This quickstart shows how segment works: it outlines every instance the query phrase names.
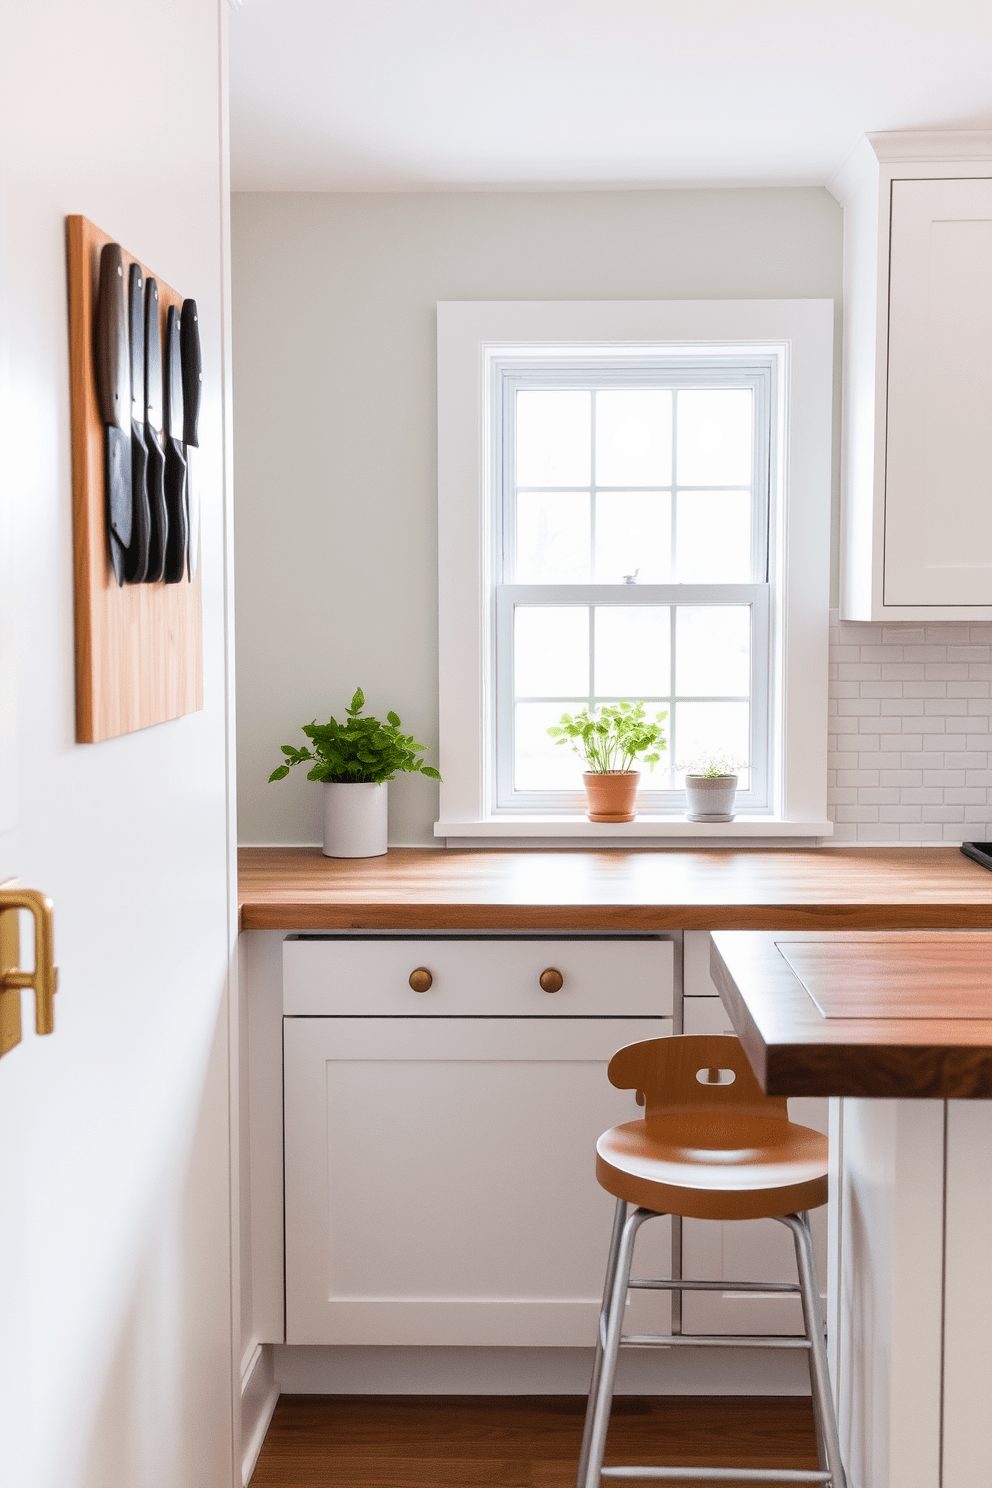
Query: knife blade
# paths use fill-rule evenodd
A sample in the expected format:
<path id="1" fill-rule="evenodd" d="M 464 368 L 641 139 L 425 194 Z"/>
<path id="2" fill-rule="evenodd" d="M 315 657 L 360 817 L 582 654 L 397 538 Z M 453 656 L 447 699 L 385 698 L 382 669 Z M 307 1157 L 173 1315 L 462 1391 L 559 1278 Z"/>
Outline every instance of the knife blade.
<path id="1" fill-rule="evenodd" d="M 122 251 L 119 244 L 109 243 L 101 251 L 95 334 L 96 383 L 101 419 L 105 427 L 105 501 L 110 558 L 118 585 L 124 584 L 125 552 L 130 544 L 132 526 L 130 425 L 129 408 L 131 389 Z"/>
<path id="2" fill-rule="evenodd" d="M 144 436 L 145 380 L 144 349 L 144 275 L 139 263 L 131 263 L 129 273 L 129 327 L 131 386 L 131 408 L 130 412 L 131 452 L 132 534 L 125 561 L 125 577 L 128 583 L 142 583 L 146 578 L 148 566 L 150 527 L 150 510 L 146 480 L 147 452 Z"/>
<path id="3" fill-rule="evenodd" d="M 147 278 L 145 288 L 145 442 L 147 454 L 146 482 L 150 508 L 150 530 L 148 567 L 145 581 L 151 583 L 162 581 L 165 570 L 168 524 L 164 482 L 165 464 L 162 436 L 163 429 L 162 408 L 163 395 L 159 293 L 156 279 Z"/>
<path id="4" fill-rule="evenodd" d="M 179 311 L 171 304 L 167 311 L 165 354 L 165 376 L 164 383 L 166 395 L 165 490 L 168 524 L 165 576 L 166 583 L 177 583 L 184 577 L 188 537 L 186 495 L 186 464 L 183 454 L 184 416 Z"/>
<path id="5" fill-rule="evenodd" d="M 184 401 L 184 442 L 187 465 L 188 557 L 188 575 L 191 582 L 195 575 L 198 564 L 200 540 L 200 509 L 198 423 L 202 388 L 202 365 L 198 323 L 198 314 L 195 300 L 187 299 L 183 303 L 181 315 L 181 351 Z"/>

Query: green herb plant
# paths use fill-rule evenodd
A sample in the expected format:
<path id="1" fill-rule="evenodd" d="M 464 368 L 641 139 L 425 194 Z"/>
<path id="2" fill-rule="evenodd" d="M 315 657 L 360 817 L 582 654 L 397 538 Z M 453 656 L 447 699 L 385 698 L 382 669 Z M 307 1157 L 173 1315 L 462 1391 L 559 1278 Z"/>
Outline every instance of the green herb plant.
<path id="1" fill-rule="evenodd" d="M 691 777 L 710 779 L 731 776 L 748 767 L 748 761 L 729 755 L 715 754 L 697 757 L 676 766 L 677 770 Z"/>
<path id="2" fill-rule="evenodd" d="M 280 746 L 286 759 L 269 776 L 270 783 L 285 778 L 293 766 L 313 760 L 307 779 L 326 783 L 381 783 L 393 779 L 398 772 L 420 773 L 437 780 L 441 779 L 439 772 L 422 761 L 418 754 L 426 747 L 400 732 L 401 720 L 395 712 L 388 712 L 385 724 L 375 718 L 360 716 L 366 703 L 364 694 L 360 688 L 355 691 L 345 724 L 339 724 L 332 716 L 327 724 L 305 724 L 302 730 L 313 746 L 313 750 L 305 746 L 298 749 L 288 745 Z"/>
<path id="3" fill-rule="evenodd" d="M 625 700 L 613 705 L 604 705 L 591 714 L 587 707 L 574 715 L 563 713 L 557 726 L 550 727 L 547 732 L 560 745 L 570 743 L 575 753 L 583 759 L 589 772 L 600 774 L 631 771 L 640 756 L 644 756 L 640 763 L 647 764 L 652 771 L 667 746 L 662 725 L 668 711 L 658 713 L 654 721 L 647 720 L 644 701 L 633 702 Z"/>

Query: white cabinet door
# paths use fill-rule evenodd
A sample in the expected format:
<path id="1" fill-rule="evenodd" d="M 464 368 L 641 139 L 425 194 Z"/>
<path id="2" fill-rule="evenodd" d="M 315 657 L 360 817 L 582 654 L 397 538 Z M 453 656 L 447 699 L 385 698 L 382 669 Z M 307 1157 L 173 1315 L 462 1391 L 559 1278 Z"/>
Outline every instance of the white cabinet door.
<path id="1" fill-rule="evenodd" d="M 286 1272 L 287 1342 L 305 1344 L 592 1345 L 595 1333 L 614 1203 L 595 1181 L 595 1141 L 604 1128 L 639 1116 L 633 1093 L 616 1091 L 606 1080 L 606 1064 L 616 1048 L 672 1031 L 670 1019 L 301 1017 L 285 1017 Z M 643 1230 L 637 1264 L 640 1274 L 669 1275 L 670 1224 L 660 1220 Z M 668 1295 L 641 1293 L 631 1303 L 631 1323 L 640 1329 L 668 1330 Z"/>
<path id="2" fill-rule="evenodd" d="M 890 259 L 885 486 L 884 604 L 901 606 L 992 606 L 992 179 L 948 179 L 944 180 L 894 180 L 891 185 Z"/>
<path id="3" fill-rule="evenodd" d="M 773 1220 L 725 1222 L 683 1220 L 683 1275 L 703 1280 L 754 1281 L 796 1281 L 795 1250 L 790 1231 Z M 685 1332 L 761 1334 L 802 1333 L 801 1305 L 797 1296 L 729 1290 L 725 1292 L 683 1293 L 683 1327 Z M 694 996 L 684 999 L 684 1032 L 688 1034 L 734 1034 L 730 1019 L 719 996 Z M 803 1098 L 788 1101 L 791 1120 L 827 1132 L 828 1101 Z M 811 1214 L 822 1291 L 826 1278 L 826 1207 Z"/>

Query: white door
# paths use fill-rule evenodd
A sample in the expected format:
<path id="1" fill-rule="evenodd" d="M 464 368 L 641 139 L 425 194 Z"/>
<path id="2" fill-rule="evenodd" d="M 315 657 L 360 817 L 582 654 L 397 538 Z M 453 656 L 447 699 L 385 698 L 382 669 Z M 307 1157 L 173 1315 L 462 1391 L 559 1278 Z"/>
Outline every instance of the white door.
<path id="1" fill-rule="evenodd" d="M 992 179 L 900 180 L 892 182 L 886 436 L 884 604 L 913 606 L 989 606 L 992 599 L 992 356 Z"/>
<path id="2" fill-rule="evenodd" d="M 29 998 L 24 996 L 25 1037 L 0 1063 L 0 1483 L 17 1488 L 218 1488 L 233 1482 L 227 973 L 233 941 L 229 864 L 225 550 L 226 176 L 221 144 L 226 6 L 203 0 L 28 4 L 2 0 L 0 19 L 0 881 L 14 877 L 52 897 L 59 980 L 53 1035 L 37 1038 Z M 65 214 L 83 212 L 199 304 L 204 362 L 202 440 L 205 705 L 201 713 L 102 744 L 76 745 L 74 722 L 73 569 Z"/>
<path id="3" fill-rule="evenodd" d="M 595 1181 L 595 1143 L 602 1130 L 640 1115 L 633 1093 L 614 1090 L 605 1077 L 609 1057 L 625 1044 L 671 1032 L 669 1019 L 289 1017 L 285 1019 L 286 1277 L 287 1343 L 591 1346 L 595 1337 L 614 1203 Z M 643 1230 L 636 1261 L 639 1275 L 670 1275 L 670 1224 L 661 1220 Z M 642 1331 L 669 1330 L 668 1294 L 634 1293 L 630 1321 Z"/>

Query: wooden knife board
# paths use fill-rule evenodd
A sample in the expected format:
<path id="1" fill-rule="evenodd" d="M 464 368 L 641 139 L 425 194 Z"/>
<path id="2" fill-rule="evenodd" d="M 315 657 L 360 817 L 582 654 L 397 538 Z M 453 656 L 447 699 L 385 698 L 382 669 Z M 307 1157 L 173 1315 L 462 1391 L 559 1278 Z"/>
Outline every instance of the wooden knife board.
<path id="1" fill-rule="evenodd" d="M 113 239 L 81 215 L 67 217 L 76 679 L 76 739 L 82 743 L 100 742 L 197 711 L 203 708 L 201 563 L 192 582 L 118 585 L 109 556 L 105 509 L 105 444 L 97 397 L 94 350 L 94 331 L 101 250 Z M 143 263 L 144 278 L 156 278 L 163 346 L 168 306 L 181 308 L 183 297 Z M 134 257 L 122 248 L 126 276 Z"/>

